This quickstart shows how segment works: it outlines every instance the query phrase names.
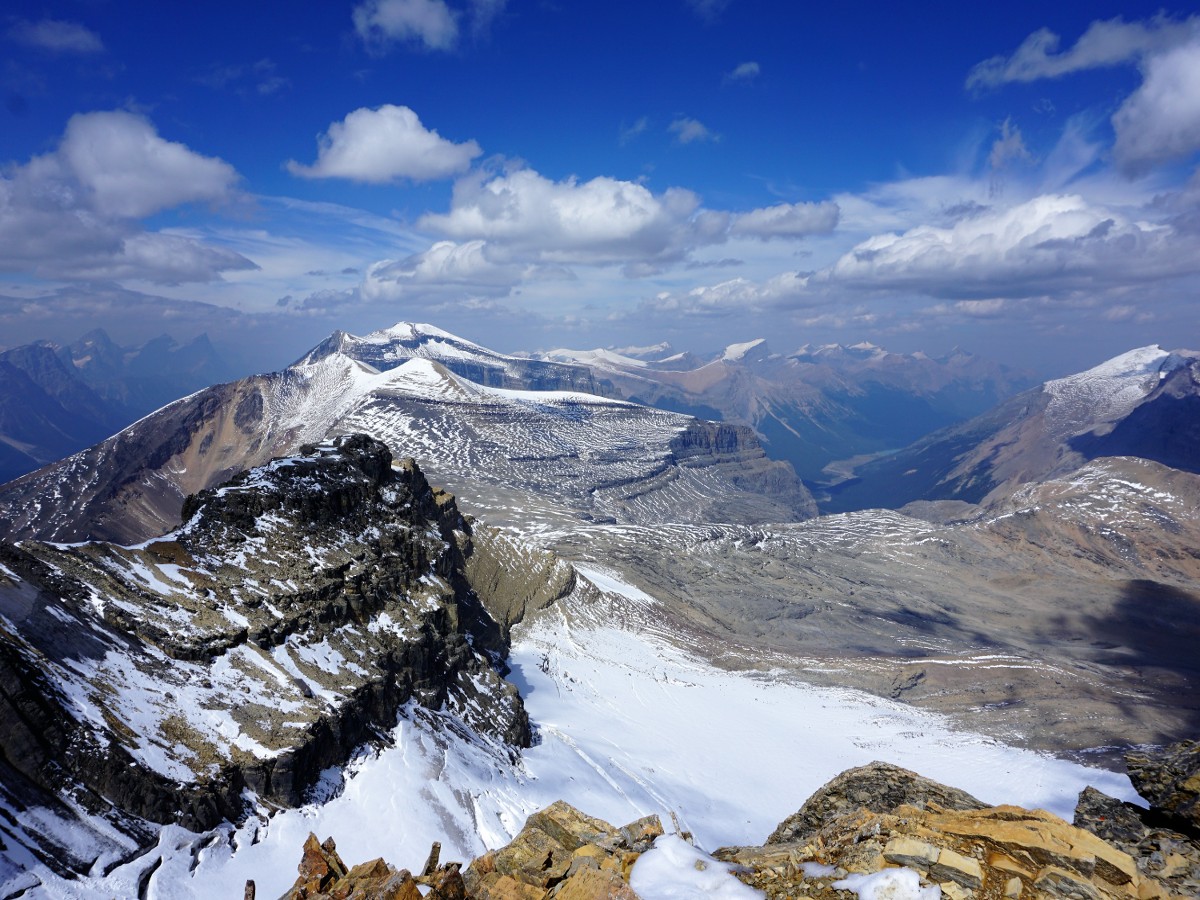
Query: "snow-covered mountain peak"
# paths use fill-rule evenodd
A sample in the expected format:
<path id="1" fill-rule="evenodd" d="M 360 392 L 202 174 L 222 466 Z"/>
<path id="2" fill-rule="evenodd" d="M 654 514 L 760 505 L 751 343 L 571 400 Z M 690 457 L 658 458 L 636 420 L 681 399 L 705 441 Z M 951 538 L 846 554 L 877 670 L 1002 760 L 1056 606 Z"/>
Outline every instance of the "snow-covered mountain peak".
<path id="1" fill-rule="evenodd" d="M 1164 365 L 1171 355 L 1156 344 L 1126 352 L 1083 372 L 1046 382 L 1043 389 L 1051 397 L 1045 416 L 1048 429 L 1059 440 L 1092 428 L 1099 424 L 1123 418 L 1154 389 L 1163 375 Z"/>
<path id="2" fill-rule="evenodd" d="M 769 353 L 765 339 L 760 338 L 747 342 L 730 344 L 723 351 L 721 359 L 729 362 L 744 361 L 747 357 L 760 358 L 765 357 Z"/>
<path id="3" fill-rule="evenodd" d="M 468 344 L 472 343 L 431 324 L 402 321 L 386 328 L 372 332 L 361 339 L 367 341 L 382 342 L 392 340 L 412 341 L 433 338 L 444 339 L 461 344 Z"/>
<path id="4" fill-rule="evenodd" d="M 507 388 L 545 390 L 569 389 L 597 393 L 597 387 L 589 369 L 575 364 L 524 358 L 502 354 L 428 324 L 401 322 L 361 337 L 337 331 L 299 360 L 297 365 L 307 365 L 332 354 L 343 354 L 381 371 L 393 369 L 413 359 L 423 359 L 436 361 L 458 376 L 479 384 Z"/>

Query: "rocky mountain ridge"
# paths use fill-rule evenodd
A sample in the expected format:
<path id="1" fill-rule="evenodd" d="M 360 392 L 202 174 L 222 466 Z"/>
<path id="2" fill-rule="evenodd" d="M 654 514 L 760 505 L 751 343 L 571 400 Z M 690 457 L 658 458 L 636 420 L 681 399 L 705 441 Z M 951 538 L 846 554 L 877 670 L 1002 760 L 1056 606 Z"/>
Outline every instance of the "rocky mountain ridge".
<path id="1" fill-rule="evenodd" d="M 538 596 L 506 572 L 520 568 L 511 556 L 498 566 L 448 494 L 433 490 L 411 459 L 394 465 L 388 447 L 361 434 L 302 448 L 302 453 L 241 474 L 221 487 L 187 498 L 184 524 L 171 534 L 140 544 L 0 544 L 0 805 L 6 813 L 0 827 L 10 857 L 24 853 L 65 874 L 118 863 L 161 824 L 174 822 L 199 831 L 249 814 L 255 804 L 292 806 L 305 801 L 327 767 L 343 764 L 352 751 L 391 726 L 407 703 L 448 710 L 467 738 L 514 750 L 530 742 L 529 722 L 516 689 L 501 678 L 514 602 L 552 602 L 555 580 L 547 577 Z M 92 831 L 100 856 L 82 859 L 57 837 L 73 829 Z M 485 573 L 486 595 L 472 585 L 472 571 Z M 568 591 L 571 579 L 558 575 L 558 588 Z M 486 610 L 495 601 L 500 622 Z"/>

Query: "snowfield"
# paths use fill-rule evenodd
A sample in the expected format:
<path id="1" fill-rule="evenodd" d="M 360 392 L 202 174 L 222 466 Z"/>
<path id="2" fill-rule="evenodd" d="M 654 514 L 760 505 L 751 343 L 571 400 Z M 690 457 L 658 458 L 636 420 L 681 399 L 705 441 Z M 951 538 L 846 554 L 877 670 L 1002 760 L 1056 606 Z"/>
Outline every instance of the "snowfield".
<path id="1" fill-rule="evenodd" d="M 772 677 L 716 669 L 638 627 L 656 601 L 610 573 L 588 572 L 606 592 L 602 606 L 585 616 L 550 613 L 522 629 L 514 641 L 511 678 L 521 689 L 536 729 L 537 743 L 516 761 L 463 727 L 450 712 L 433 713 L 411 706 L 391 735 L 392 747 L 362 755 L 343 774 L 330 771 L 323 787 L 327 802 L 251 818 L 241 826 L 203 835 L 168 826 L 151 852 L 105 875 L 67 883 L 40 869 L 45 886 L 25 896 L 77 898 L 137 895 L 139 878 L 162 858 L 146 886 L 149 898 L 239 897 L 246 880 L 255 879 L 260 897 L 279 897 L 294 881 L 302 843 L 309 832 L 334 839 L 348 865 L 379 856 L 400 867 L 418 867 L 435 839 L 443 843 L 442 859 L 466 860 L 509 841 L 530 813 L 560 799 L 616 825 L 656 812 L 670 831 L 673 812 L 702 849 L 758 842 L 835 773 L 876 759 L 896 763 L 990 801 L 1044 808 L 1070 819 L 1078 792 L 1088 783 L 1118 798 L 1136 799 L 1127 778 L 1009 747 L 979 735 L 951 731 L 940 717 L 856 691 L 820 688 Z M 640 876 L 665 885 L 662 866 L 672 859 L 690 867 L 694 857 L 676 847 Z"/>

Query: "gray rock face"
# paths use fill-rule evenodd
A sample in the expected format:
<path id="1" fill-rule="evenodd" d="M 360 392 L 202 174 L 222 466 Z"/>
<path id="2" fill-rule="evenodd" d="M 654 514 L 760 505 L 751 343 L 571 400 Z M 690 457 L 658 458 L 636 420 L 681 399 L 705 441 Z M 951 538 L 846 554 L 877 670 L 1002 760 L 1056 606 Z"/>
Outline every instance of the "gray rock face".
<path id="1" fill-rule="evenodd" d="M 1182 827 L 1200 837 L 1200 742 L 1188 740 L 1164 748 L 1160 751 L 1127 752 L 1125 758 L 1130 778 L 1138 792 L 1152 807 L 1168 816 Z"/>
<path id="2" fill-rule="evenodd" d="M 387 446 L 360 434 L 305 448 L 301 454 L 254 469 L 185 501 L 186 523 L 175 532 L 140 545 L 0 545 L 0 759 L 5 760 L 4 797 L 18 809 L 66 793 L 88 811 L 104 813 L 136 835 L 139 819 L 203 829 L 244 814 L 246 788 L 268 803 L 294 805 L 303 802 L 325 768 L 343 763 L 353 749 L 392 727 L 405 703 L 446 710 L 501 754 L 530 743 L 529 723 L 518 693 L 499 675 L 508 640 L 472 586 L 465 560 L 473 554 L 471 529 L 450 495 L 432 489 L 411 459 L 394 466 Z M 517 591 L 495 572 L 487 587 L 503 596 Z M 56 847 L 30 846 L 37 855 L 54 857 Z"/>
<path id="3" fill-rule="evenodd" d="M 784 820 L 766 840 L 766 845 L 799 842 L 823 828 L 827 822 L 847 813 L 864 810 L 876 813 L 890 813 L 903 804 L 923 808 L 930 802 L 948 810 L 978 810 L 986 808 L 985 804 L 963 791 L 946 786 L 901 767 L 878 761 L 864 766 L 846 770 L 814 793 L 796 813 Z"/>

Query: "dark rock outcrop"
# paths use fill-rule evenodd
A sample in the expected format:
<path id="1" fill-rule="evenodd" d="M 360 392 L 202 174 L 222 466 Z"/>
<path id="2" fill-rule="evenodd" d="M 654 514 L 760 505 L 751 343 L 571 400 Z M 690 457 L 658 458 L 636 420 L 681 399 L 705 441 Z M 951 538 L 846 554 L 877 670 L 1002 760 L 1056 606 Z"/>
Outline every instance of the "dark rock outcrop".
<path id="1" fill-rule="evenodd" d="M 465 560 L 472 555 L 471 527 L 450 495 L 432 488 L 411 459 L 394 466 L 387 446 L 359 434 L 310 447 L 185 500 L 186 524 L 169 536 L 140 546 L 0 544 L 0 614 L 0 675 L 0 758 L 30 796 L 66 793 L 89 812 L 110 814 L 142 838 L 141 820 L 204 829 L 244 814 L 246 788 L 270 804 L 303 803 L 324 769 L 343 763 L 356 747 L 384 735 L 408 702 L 446 711 L 499 752 L 529 745 L 530 725 L 516 688 L 501 679 L 508 638 L 468 579 Z M 513 594 L 495 572 L 487 587 Z"/>

